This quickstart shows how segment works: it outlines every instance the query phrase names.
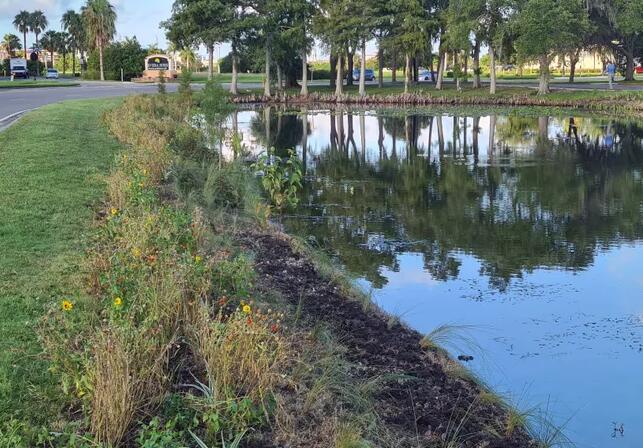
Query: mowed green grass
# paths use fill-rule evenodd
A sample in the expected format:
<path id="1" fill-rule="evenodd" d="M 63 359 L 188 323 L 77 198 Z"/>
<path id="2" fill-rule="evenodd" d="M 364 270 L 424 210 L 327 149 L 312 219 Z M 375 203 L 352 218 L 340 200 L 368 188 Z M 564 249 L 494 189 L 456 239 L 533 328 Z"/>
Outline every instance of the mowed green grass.
<path id="1" fill-rule="evenodd" d="M 60 87 L 71 87 L 81 85 L 76 82 L 57 81 L 35 80 L 37 81 L 29 80 L 16 80 L 12 81 L 8 80 L 0 80 L 0 89 L 7 89 L 30 88 Z"/>
<path id="2" fill-rule="evenodd" d="M 103 174 L 107 174 L 119 145 L 101 124 L 101 115 L 106 109 L 115 105 L 120 100 L 92 100 L 51 105 L 30 113 L 0 134 L 0 295 L 0 428 L 12 417 L 34 424 L 43 423 L 57 413 L 56 400 L 59 390 L 48 370 L 36 333 L 39 323 L 47 308 L 72 293 L 79 280 L 79 266 L 91 227 L 93 210 L 104 194 Z"/>

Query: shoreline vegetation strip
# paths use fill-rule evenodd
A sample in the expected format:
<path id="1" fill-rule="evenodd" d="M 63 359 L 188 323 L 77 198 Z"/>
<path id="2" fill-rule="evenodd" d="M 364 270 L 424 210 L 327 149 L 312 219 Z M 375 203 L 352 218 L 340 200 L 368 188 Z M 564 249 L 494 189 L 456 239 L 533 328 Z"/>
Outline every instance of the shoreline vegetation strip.
<path id="1" fill-rule="evenodd" d="M 585 91 L 571 92 L 561 91 L 542 96 L 526 93 L 508 93 L 493 95 L 482 93 L 466 93 L 462 94 L 455 92 L 429 91 L 425 92 L 399 93 L 378 93 L 361 96 L 352 93 L 339 96 L 331 93 L 314 92 L 304 96 L 294 93 L 288 93 L 266 96 L 252 92 L 232 97 L 231 102 L 238 104 L 282 104 L 295 106 L 321 104 L 335 104 L 376 106 L 381 105 L 419 106 L 432 105 L 463 106 L 518 106 L 551 107 L 613 112 L 628 111 L 638 114 L 643 114 L 643 92 L 599 92 Z"/>
<path id="2" fill-rule="evenodd" d="M 14 435 L 15 446 L 32 446 L 34 439 L 49 446 L 215 446 L 238 443 L 244 446 L 333 446 L 346 447 L 380 445 L 415 446 L 420 435 L 428 445 L 448 441 L 470 447 L 483 441 L 488 447 L 529 446 L 525 425 L 510 425 L 512 412 L 500 399 L 459 371 L 448 375 L 444 369 L 458 370 L 446 354 L 428 345 L 416 353 L 427 372 L 435 371 L 444 384 L 431 386 L 432 376 L 422 377 L 430 394 L 419 398 L 430 408 L 431 398 L 439 389 L 449 405 L 441 411 L 445 421 L 417 423 L 412 395 L 408 396 L 414 372 L 396 371 L 396 378 L 370 377 L 351 361 L 361 359 L 337 338 L 348 337 L 323 324 L 301 314 L 302 308 L 262 283 L 255 270 L 253 256 L 241 243 L 249 228 L 258 228 L 274 241 L 268 222 L 272 209 L 258 196 L 250 171 L 240 160 L 223 161 L 213 149 L 228 135 L 221 131 L 228 108 L 222 89 L 210 83 L 200 98 L 201 112 L 189 87 L 183 85 L 178 95 L 132 96 L 105 115 L 105 123 L 124 147 L 106 181 L 107 196 L 96 216 L 96 228 L 90 246 L 80 263 L 81 285 L 59 285 L 52 304 L 38 330 L 51 365 L 49 369 L 61 386 L 64 415 L 53 428 L 31 433 L 19 424 L 1 430 L 0 439 Z M 392 418 L 415 423 L 410 427 L 384 419 L 373 405 L 380 382 L 393 382 L 408 412 Z M 455 395 L 459 389 L 474 393 L 466 400 Z"/>

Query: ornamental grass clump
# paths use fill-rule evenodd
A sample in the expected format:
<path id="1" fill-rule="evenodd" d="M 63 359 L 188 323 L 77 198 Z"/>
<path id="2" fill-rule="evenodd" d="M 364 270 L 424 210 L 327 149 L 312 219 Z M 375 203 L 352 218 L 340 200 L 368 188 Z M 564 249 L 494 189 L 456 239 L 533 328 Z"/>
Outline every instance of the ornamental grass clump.
<path id="1" fill-rule="evenodd" d="M 199 311 L 192 326 L 191 340 L 198 359 L 202 362 L 206 375 L 207 393 L 198 394 L 194 401 L 196 407 L 203 413 L 207 432 L 211 436 L 222 431 L 225 440 L 231 440 L 238 435 L 268 423 L 275 407 L 275 394 L 288 353 L 286 340 L 282 334 L 281 315 L 270 310 L 263 312 L 244 302 L 230 312 L 225 297 L 216 315 L 212 318 L 209 307 L 203 306 Z M 216 424 L 212 426 L 211 416 L 215 416 Z"/>

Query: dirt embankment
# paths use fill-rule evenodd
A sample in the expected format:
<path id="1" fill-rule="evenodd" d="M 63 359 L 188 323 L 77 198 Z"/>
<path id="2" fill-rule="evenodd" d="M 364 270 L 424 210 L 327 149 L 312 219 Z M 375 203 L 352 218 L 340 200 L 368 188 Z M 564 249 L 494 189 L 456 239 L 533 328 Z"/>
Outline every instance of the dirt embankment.
<path id="1" fill-rule="evenodd" d="M 400 324 L 391 325 L 389 318 L 379 311 L 372 309 L 365 310 L 361 303 L 344 295 L 340 287 L 322 276 L 307 257 L 295 251 L 288 236 L 280 234 L 252 233 L 243 238 L 244 244 L 256 254 L 255 262 L 260 284 L 279 293 L 295 307 L 299 306 L 307 320 L 305 325 L 311 326 L 322 323 L 329 327 L 347 349 L 346 359 L 355 366 L 351 374 L 361 379 L 390 377 L 395 374 L 406 376 L 410 381 L 384 381 L 374 397 L 379 416 L 386 427 L 395 434 L 399 441 L 399 446 L 427 447 L 440 446 L 478 448 L 513 448 L 533 446 L 533 442 L 521 427 L 507 434 L 507 410 L 497 402 L 483 399 L 484 393 L 480 386 L 470 380 L 447 372 L 454 362 L 438 350 L 426 349 L 421 346 L 422 335 Z"/>

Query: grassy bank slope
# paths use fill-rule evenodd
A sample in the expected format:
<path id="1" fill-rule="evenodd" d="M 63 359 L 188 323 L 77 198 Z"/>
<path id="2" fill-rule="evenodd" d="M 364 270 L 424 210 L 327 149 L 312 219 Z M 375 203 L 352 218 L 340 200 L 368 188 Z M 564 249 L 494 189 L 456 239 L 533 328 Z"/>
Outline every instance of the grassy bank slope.
<path id="1" fill-rule="evenodd" d="M 13 417 L 36 423 L 48 418 L 55 386 L 47 370 L 47 364 L 41 357 L 42 350 L 36 336 L 35 329 L 46 305 L 65 296 L 77 279 L 76 265 L 84 243 L 83 237 L 92 221 L 92 205 L 102 197 L 104 185 L 99 176 L 108 170 L 118 144 L 99 123 L 103 111 L 118 101 L 100 100 L 67 103 L 45 107 L 26 116 L 19 122 L 0 134 L 0 244 L 0 375 L 0 417 L 3 423 Z"/>

